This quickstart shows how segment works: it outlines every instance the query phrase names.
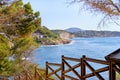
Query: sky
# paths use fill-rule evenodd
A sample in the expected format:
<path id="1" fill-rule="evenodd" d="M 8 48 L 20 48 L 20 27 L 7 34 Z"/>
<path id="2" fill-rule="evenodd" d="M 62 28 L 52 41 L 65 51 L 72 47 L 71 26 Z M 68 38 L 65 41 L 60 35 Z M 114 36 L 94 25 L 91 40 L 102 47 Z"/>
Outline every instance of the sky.
<path id="1" fill-rule="evenodd" d="M 85 30 L 105 30 L 116 31 L 120 31 L 120 26 L 114 25 L 113 24 L 107 25 L 103 27 L 98 27 L 97 28 L 98 24 L 102 18 L 102 14 L 96 15 L 84 10 L 81 10 L 80 5 L 76 3 L 77 4 L 71 4 L 71 5 L 67 3 L 67 0 L 37 0 L 39 1 L 33 0 L 23 0 L 24 3 L 30 2 L 34 11 L 38 11 L 40 12 L 40 16 L 42 20 L 42 26 L 45 26 L 50 29 L 63 29 L 61 30 L 73 27 L 75 27 Z"/>

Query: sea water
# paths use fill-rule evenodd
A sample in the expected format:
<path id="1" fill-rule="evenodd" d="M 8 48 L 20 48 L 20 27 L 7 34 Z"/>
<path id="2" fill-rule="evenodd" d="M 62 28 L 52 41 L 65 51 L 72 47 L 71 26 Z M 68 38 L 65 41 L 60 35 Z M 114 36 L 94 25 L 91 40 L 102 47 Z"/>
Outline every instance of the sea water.
<path id="1" fill-rule="evenodd" d="M 106 37 L 102 38 L 98 37 L 99 38 L 78 38 L 70 39 L 73 41 L 69 44 L 62 45 L 48 46 L 41 46 L 37 49 L 34 52 L 34 58 L 36 63 L 40 65 L 38 66 L 45 68 L 45 62 L 47 61 L 51 63 L 61 63 L 61 56 L 63 55 L 67 57 L 80 58 L 83 56 L 81 55 L 86 55 L 87 57 L 92 58 L 98 59 L 105 60 L 105 56 L 109 54 L 119 48 L 120 48 L 120 37 Z M 104 76 L 105 80 L 108 80 L 108 73 L 103 73 L 102 75 Z M 94 77 L 89 79 L 87 80 L 98 80 L 98 79 Z M 96 67 L 100 66 L 93 63 L 92 66 Z"/>

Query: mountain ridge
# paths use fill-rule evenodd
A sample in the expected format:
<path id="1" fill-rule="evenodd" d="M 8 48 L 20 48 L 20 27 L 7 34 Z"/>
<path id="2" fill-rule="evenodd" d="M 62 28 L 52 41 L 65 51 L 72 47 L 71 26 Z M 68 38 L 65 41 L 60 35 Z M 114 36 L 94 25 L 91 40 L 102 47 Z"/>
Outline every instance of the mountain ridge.
<path id="1" fill-rule="evenodd" d="M 69 29 L 65 29 L 65 31 L 68 30 L 66 31 L 75 35 L 75 37 L 120 37 L 120 31 L 104 31 L 90 30 L 83 30 L 79 28 L 75 28 L 75 31 L 74 28 L 67 28 Z M 73 30 L 72 31 L 72 29 L 73 29 Z"/>
<path id="2" fill-rule="evenodd" d="M 82 29 L 76 27 L 73 27 L 65 29 L 65 31 L 70 32 L 70 33 L 82 31 Z"/>

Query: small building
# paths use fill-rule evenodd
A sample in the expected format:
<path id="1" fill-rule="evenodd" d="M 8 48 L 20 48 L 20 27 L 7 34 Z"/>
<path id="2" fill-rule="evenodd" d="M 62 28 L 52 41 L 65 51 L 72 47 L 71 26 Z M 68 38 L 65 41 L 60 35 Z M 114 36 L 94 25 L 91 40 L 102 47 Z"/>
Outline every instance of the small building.
<path id="1" fill-rule="evenodd" d="M 117 65 L 118 65 L 120 69 L 120 48 L 115 51 L 106 56 L 105 57 L 106 60 L 109 61 L 113 62 Z"/>
<path id="2" fill-rule="evenodd" d="M 45 36 L 39 33 L 33 33 L 32 36 L 39 38 L 43 38 Z"/>

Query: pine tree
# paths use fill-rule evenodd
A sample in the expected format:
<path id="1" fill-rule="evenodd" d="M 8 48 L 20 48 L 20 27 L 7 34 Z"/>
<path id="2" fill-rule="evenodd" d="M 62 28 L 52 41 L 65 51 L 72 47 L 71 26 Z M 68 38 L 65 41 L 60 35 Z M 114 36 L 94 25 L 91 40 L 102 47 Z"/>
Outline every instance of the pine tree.
<path id="1" fill-rule="evenodd" d="M 39 17 L 40 13 L 38 12 L 33 12 L 32 7 L 30 4 L 31 3 L 23 4 L 22 0 L 0 0 L 0 45 L 1 43 L 0 48 L 0 75 L 4 75 L 9 76 L 19 72 L 22 71 L 21 66 L 25 64 L 23 63 L 27 63 L 27 62 L 26 58 L 30 56 L 32 52 L 38 45 L 34 40 L 32 36 L 32 33 L 37 30 L 37 29 L 41 27 L 41 18 Z M 13 67 L 14 66 L 16 67 Z"/>

